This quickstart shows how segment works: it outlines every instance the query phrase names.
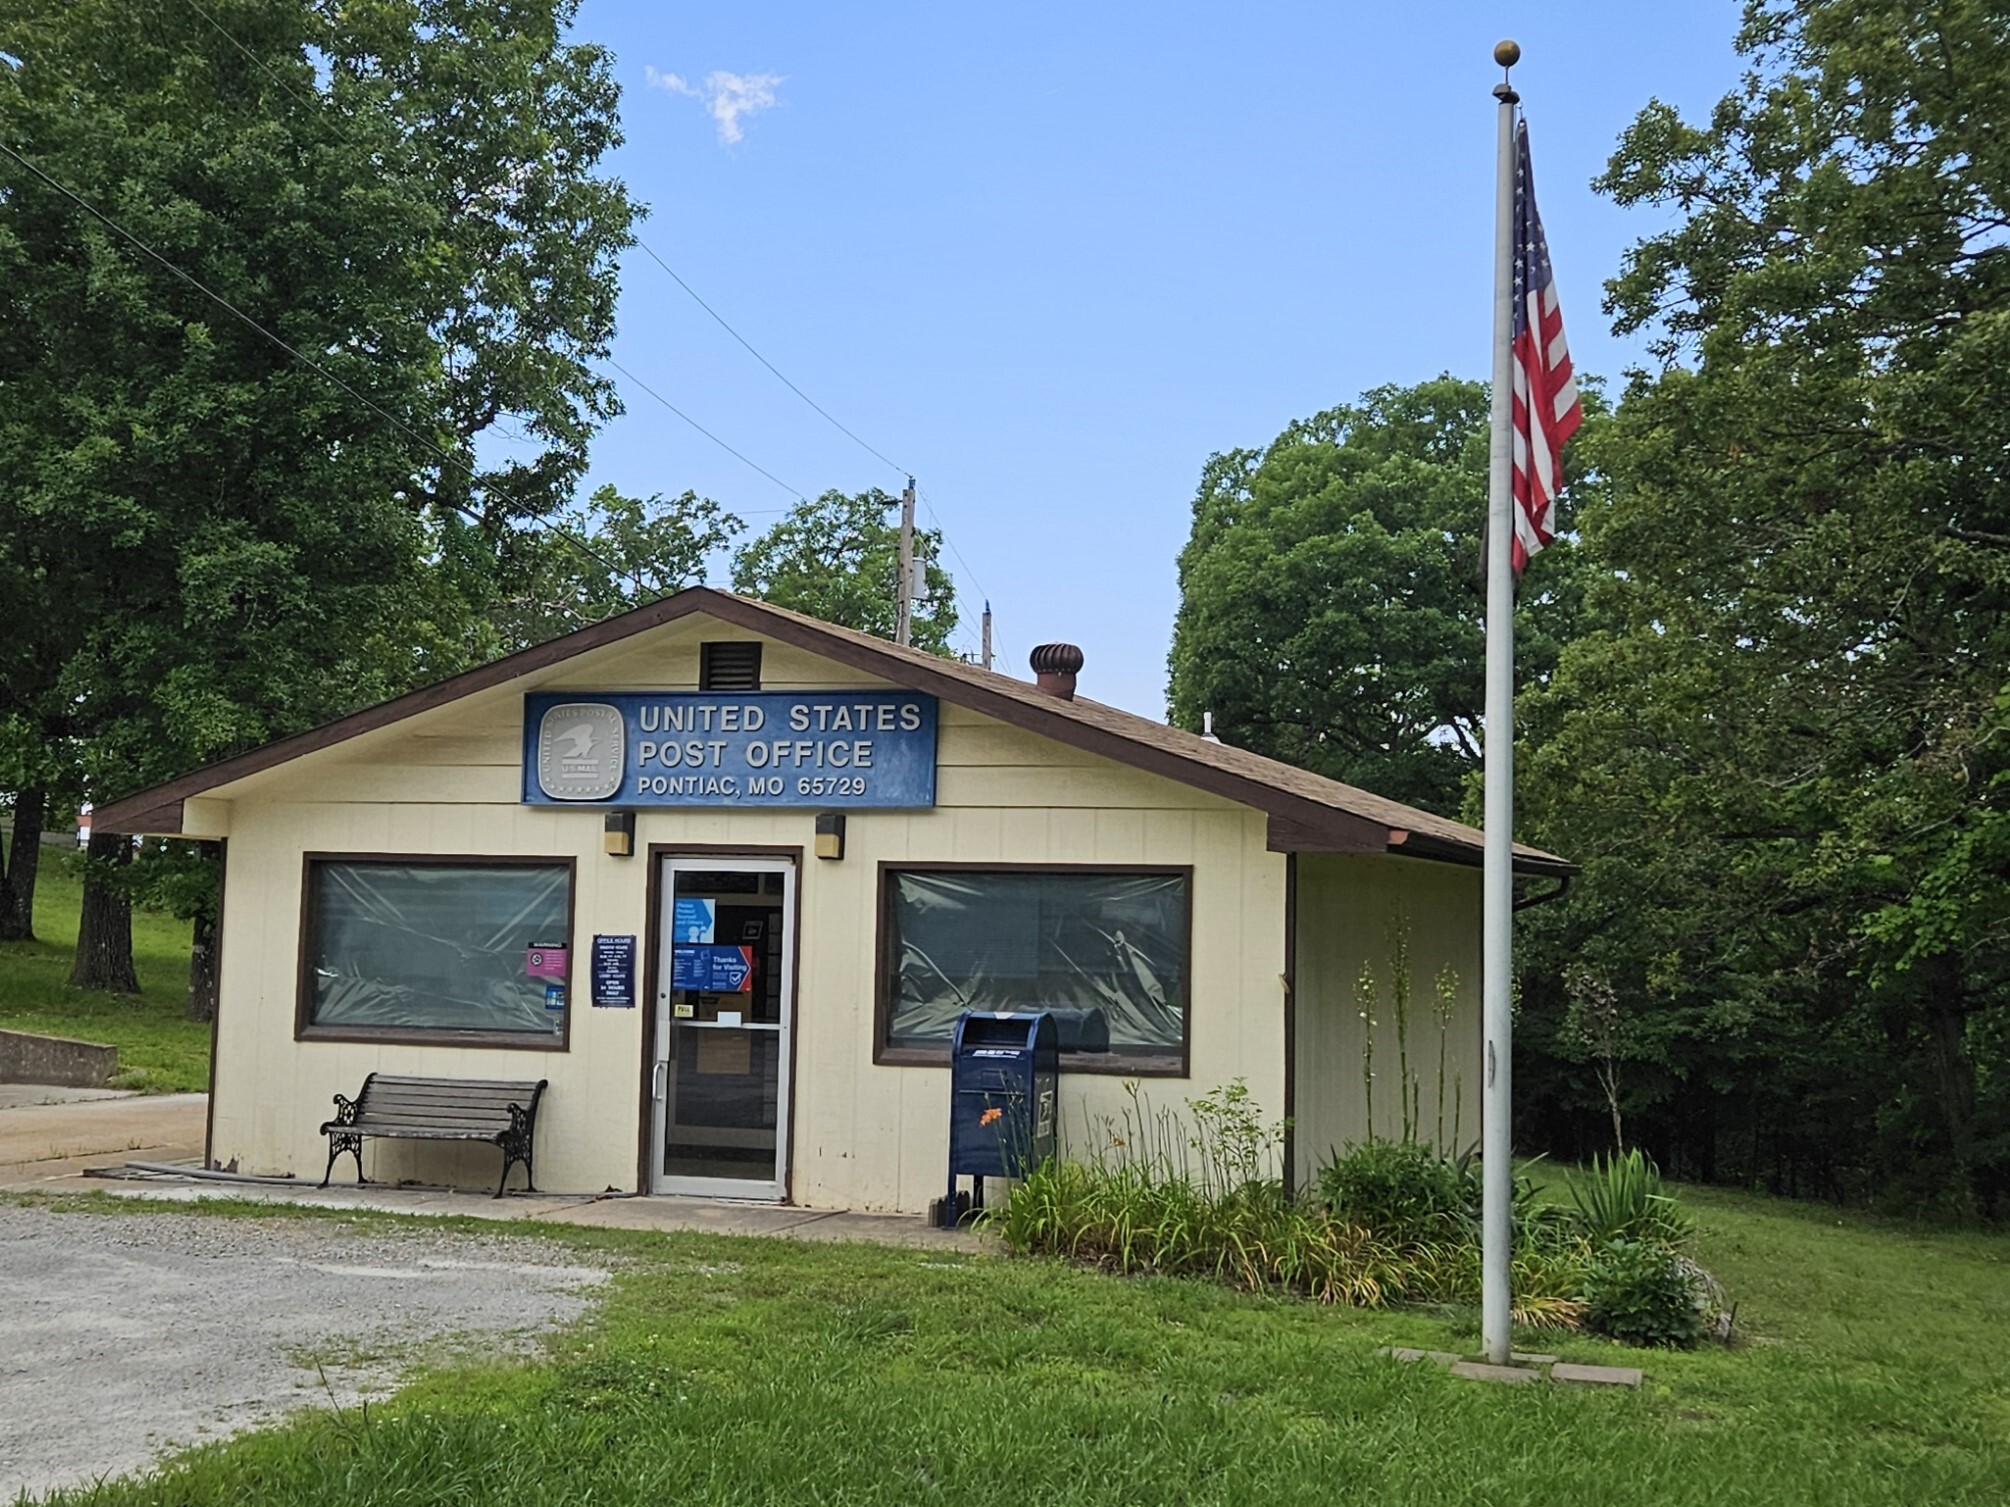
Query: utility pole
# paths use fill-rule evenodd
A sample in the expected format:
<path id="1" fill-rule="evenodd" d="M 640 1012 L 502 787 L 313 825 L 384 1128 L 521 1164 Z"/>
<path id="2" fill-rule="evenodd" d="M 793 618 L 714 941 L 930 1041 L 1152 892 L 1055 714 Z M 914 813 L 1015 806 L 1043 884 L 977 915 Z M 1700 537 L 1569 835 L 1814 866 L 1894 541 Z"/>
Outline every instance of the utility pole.
<path id="1" fill-rule="evenodd" d="M 914 566 L 915 487 L 913 478 L 909 475 L 902 497 L 902 512 L 899 542 L 898 589 L 899 594 L 895 641 L 899 645 L 910 645 L 912 632 L 912 611 L 915 594 Z"/>
<path id="2" fill-rule="evenodd" d="M 992 611 L 988 599 L 984 605 L 982 617 L 981 664 L 984 669 L 990 670 L 993 664 Z"/>

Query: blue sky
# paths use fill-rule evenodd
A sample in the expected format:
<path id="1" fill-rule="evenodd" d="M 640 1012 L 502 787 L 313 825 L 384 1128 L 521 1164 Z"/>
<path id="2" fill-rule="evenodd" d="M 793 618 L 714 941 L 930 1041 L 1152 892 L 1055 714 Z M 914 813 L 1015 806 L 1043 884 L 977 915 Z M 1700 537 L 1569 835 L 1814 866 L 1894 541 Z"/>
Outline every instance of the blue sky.
<path id="1" fill-rule="evenodd" d="M 948 539 L 972 650 L 982 598 L 994 604 L 1000 667 L 1021 676 L 1033 644 L 1063 638 L 1084 647 L 1083 694 L 1161 717 L 1177 574 L 1197 474 L 1211 451 L 1265 443 L 1289 422 L 1383 383 L 1487 373 L 1496 39 L 1516 36 L 1539 193 L 1578 369 L 1616 377 L 1643 352 L 1613 337 L 1599 301 L 1625 247 L 1660 223 L 1589 192 L 1622 127 L 1654 96 L 1698 118 L 1737 81 L 1736 3 L 1284 5 L 683 5 L 585 0 L 575 31 L 614 51 L 627 141 L 611 165 L 650 208 L 642 238 L 773 363 L 866 442 L 914 473 Z M 617 361 L 792 489 L 898 490 L 902 478 L 802 405 L 638 249 L 624 260 Z M 596 442 L 592 479 L 642 493 L 698 490 L 764 526 L 791 498 L 619 377 L 629 409 Z"/>

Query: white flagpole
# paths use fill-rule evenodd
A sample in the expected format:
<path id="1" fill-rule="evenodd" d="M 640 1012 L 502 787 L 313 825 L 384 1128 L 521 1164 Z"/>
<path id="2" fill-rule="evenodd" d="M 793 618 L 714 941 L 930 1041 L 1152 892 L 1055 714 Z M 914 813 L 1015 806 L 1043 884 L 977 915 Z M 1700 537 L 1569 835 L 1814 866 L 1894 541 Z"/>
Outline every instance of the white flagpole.
<path id="1" fill-rule="evenodd" d="M 1506 80 L 1494 88 L 1499 108 L 1490 460 L 1487 523 L 1482 1005 L 1484 1050 L 1483 1083 L 1482 1351 L 1489 1364 L 1509 1365 L 1512 1346 L 1510 1276 L 1512 1179 L 1510 1086 L 1511 1076 L 1513 725 L 1512 427 L 1511 414 L 1515 162 L 1514 129 L 1518 96 Z M 1520 59 L 1519 45 L 1503 40 L 1493 54 L 1505 71 Z"/>

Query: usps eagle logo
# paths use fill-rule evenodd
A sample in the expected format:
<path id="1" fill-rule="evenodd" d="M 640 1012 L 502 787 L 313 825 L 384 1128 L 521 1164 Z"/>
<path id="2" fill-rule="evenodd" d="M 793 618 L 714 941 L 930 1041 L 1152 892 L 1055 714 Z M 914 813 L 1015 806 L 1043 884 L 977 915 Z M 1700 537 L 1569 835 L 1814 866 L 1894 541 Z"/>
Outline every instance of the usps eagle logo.
<path id="1" fill-rule="evenodd" d="M 625 745 L 623 721 L 617 708 L 605 703 L 563 703 L 547 709 L 540 722 L 537 744 L 537 778 L 543 792 L 550 799 L 587 802 L 611 799 L 620 789 L 625 771 Z"/>

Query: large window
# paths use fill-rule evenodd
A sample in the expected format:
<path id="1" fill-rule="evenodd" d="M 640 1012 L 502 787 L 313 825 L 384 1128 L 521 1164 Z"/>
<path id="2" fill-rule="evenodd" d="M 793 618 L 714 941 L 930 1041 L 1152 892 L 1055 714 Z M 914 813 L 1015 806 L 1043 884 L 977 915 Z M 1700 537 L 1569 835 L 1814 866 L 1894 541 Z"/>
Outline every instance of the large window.
<path id="1" fill-rule="evenodd" d="M 543 951 L 533 964 L 533 949 L 570 948 L 572 869 L 570 862 L 309 857 L 299 1027 L 303 1036 L 440 1040 L 550 1048 L 564 1045 L 571 971 Z"/>
<path id="2" fill-rule="evenodd" d="M 942 1062 L 958 1016 L 964 1010 L 1052 1010 L 1059 1017 L 1064 1058 L 1072 1070 L 1178 1074 L 1185 1071 L 1190 943 L 1190 872 L 1183 870 L 889 868 L 883 872 L 879 1061 Z"/>

